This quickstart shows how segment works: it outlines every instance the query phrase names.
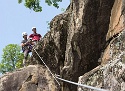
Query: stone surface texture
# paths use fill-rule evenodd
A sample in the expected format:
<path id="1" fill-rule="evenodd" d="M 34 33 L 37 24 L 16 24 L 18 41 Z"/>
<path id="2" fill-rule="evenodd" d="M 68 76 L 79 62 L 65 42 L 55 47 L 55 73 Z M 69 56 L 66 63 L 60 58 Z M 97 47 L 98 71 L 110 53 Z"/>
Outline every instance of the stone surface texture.
<path id="1" fill-rule="evenodd" d="M 109 29 L 106 37 L 107 41 L 110 40 L 110 41 L 100 59 L 101 61 L 101 65 L 100 65 L 94 69 L 87 73 L 82 76 L 79 77 L 79 83 L 84 84 L 90 85 L 96 87 L 105 89 L 109 91 L 125 91 L 125 79 L 124 81 L 125 73 L 125 26 L 124 22 L 125 18 L 124 16 L 125 12 L 125 0 L 115 0 L 114 4 L 112 8 L 110 20 Z M 78 91 L 93 91 L 93 90 L 82 87 L 78 87 Z"/>
<path id="2" fill-rule="evenodd" d="M 125 13 L 125 0 L 72 0 L 65 12 L 54 17 L 50 23 L 50 30 L 37 44 L 33 49 L 32 56 L 30 61 L 30 65 L 35 65 L 37 64 L 45 66 L 42 61 L 37 54 L 38 53 L 53 73 L 60 75 L 60 77 L 74 82 L 78 82 L 82 84 L 85 84 L 100 88 L 106 89 L 112 91 L 125 91 L 125 58 L 124 54 L 125 48 L 125 27 L 124 23 Z M 40 67 L 36 67 L 33 69 L 39 69 L 41 70 L 31 70 L 31 72 L 24 71 L 23 75 L 19 75 L 19 71 L 13 73 L 9 73 L 12 74 L 6 78 L 8 76 L 4 76 L 0 79 L 8 79 L 7 81 L 2 80 L 0 87 L 2 87 L 11 80 L 13 82 L 12 87 L 7 87 L 3 89 L 10 89 L 14 86 L 15 89 L 19 89 L 19 91 L 32 91 L 31 89 L 38 89 L 33 91 L 89 91 L 93 91 L 92 89 L 88 89 L 83 87 L 79 87 L 65 82 L 60 82 L 61 86 L 59 90 L 58 87 L 55 83 L 54 79 L 48 80 L 51 76 L 47 70 Z M 32 79 L 40 78 L 40 79 L 34 80 L 32 84 Z M 21 81 L 17 78 L 16 78 L 18 74 Z M 42 76 L 37 76 L 40 74 L 44 74 Z M 26 81 L 29 76 L 30 80 Z M 17 79 L 16 83 L 13 81 Z M 29 66 L 26 68 L 25 69 L 29 69 Z M 42 81 L 42 79 L 47 79 Z M 33 78 L 35 75 L 36 78 Z M 43 85 L 40 84 L 43 82 Z M 39 72 L 38 75 L 37 71 Z M 15 91 L 17 90 L 12 90 Z"/>
<path id="3" fill-rule="evenodd" d="M 0 78 L 0 91 L 59 91 L 59 89 L 58 85 L 53 78 L 46 68 L 40 65 L 30 65 L 30 66 L 23 68 L 20 69 L 11 73 L 8 73 L 1 77 Z"/>

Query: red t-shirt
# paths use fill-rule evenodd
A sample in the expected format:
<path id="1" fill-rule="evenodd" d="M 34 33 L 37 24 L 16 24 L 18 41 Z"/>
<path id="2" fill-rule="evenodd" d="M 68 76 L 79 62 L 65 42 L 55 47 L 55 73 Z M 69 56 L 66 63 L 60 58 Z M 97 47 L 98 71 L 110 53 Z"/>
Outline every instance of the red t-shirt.
<path id="1" fill-rule="evenodd" d="M 28 37 L 31 38 L 33 39 L 31 40 L 38 41 L 39 41 L 41 37 L 41 35 L 39 34 L 32 34 Z"/>

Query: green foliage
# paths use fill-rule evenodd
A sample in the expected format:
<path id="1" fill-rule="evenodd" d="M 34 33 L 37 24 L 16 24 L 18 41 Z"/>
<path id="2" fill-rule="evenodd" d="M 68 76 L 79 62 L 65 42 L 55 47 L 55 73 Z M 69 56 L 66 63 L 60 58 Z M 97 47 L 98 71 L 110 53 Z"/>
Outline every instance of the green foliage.
<path id="1" fill-rule="evenodd" d="M 61 12 L 62 10 L 63 12 L 67 10 L 63 8 L 61 8 Z"/>
<path id="2" fill-rule="evenodd" d="M 28 9 L 32 9 L 36 12 L 41 12 L 42 11 L 42 7 L 40 5 L 40 0 L 24 0 L 24 3 L 25 7 L 30 8 Z M 46 2 L 50 7 L 52 5 L 57 8 L 59 8 L 58 2 L 62 2 L 62 0 L 45 0 L 45 4 Z M 18 0 L 18 2 L 19 4 L 23 2 L 23 0 Z"/>
<path id="3" fill-rule="evenodd" d="M 42 7 L 40 5 L 40 0 L 25 0 L 24 3 L 25 7 L 31 9 L 32 9 L 36 12 L 41 12 L 42 11 Z M 18 0 L 18 2 L 19 4 L 23 2 L 23 0 Z"/>
<path id="4" fill-rule="evenodd" d="M 3 50 L 3 52 L 2 59 L 0 65 L 0 72 L 3 73 L 10 71 L 13 71 L 14 69 L 22 67 L 23 53 L 20 53 L 21 49 L 21 47 L 19 45 L 15 44 L 11 44 L 7 45 Z"/>
<path id="5" fill-rule="evenodd" d="M 24 54 L 22 53 L 18 53 L 20 54 L 16 56 L 18 56 L 18 59 L 15 65 L 17 69 L 18 68 L 22 68 L 23 66 L 23 62 Z"/>
<path id="6" fill-rule="evenodd" d="M 50 29 L 50 21 L 46 21 L 47 25 L 48 25 L 47 28 L 48 29 Z"/>

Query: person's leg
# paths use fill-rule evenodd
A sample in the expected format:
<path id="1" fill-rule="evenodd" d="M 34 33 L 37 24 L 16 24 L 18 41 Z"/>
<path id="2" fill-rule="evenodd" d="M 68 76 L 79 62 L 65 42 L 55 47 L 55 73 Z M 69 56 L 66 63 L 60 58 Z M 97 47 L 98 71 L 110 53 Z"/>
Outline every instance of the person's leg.
<path id="1" fill-rule="evenodd" d="M 24 51 L 24 55 L 23 66 L 25 67 L 26 66 L 26 62 L 28 57 L 28 50 L 26 50 Z"/>

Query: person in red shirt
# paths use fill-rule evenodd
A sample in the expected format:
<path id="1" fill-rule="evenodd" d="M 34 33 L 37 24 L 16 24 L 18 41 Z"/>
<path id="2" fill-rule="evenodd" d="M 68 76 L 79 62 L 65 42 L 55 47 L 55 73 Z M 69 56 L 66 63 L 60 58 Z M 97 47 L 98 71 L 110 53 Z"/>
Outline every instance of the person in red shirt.
<path id="1" fill-rule="evenodd" d="M 39 41 L 42 36 L 36 32 L 36 27 L 34 27 L 32 28 L 33 34 L 32 34 L 28 37 L 32 39 L 32 40 L 35 44 Z"/>

